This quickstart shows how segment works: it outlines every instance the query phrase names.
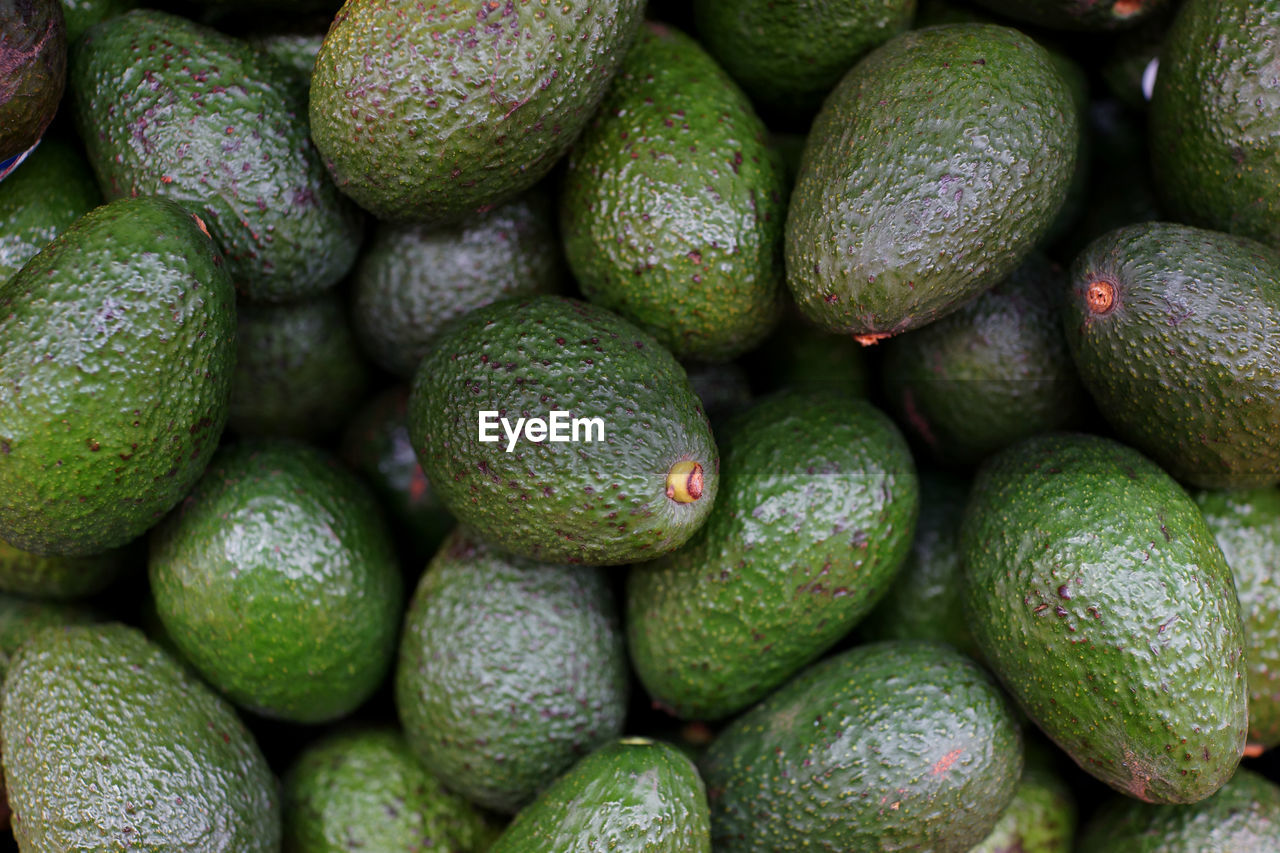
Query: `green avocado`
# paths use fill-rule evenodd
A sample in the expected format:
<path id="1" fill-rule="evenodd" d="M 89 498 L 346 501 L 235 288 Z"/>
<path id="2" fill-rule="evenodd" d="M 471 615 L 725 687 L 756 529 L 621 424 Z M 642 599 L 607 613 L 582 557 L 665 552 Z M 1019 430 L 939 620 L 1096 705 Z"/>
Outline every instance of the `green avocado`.
<path id="1" fill-rule="evenodd" d="M 1231 573 L 1198 507 L 1175 481 L 1142 454 L 1107 438 L 1074 434 L 1045 434 L 1022 442 L 988 459 L 977 475 L 961 527 L 965 611 L 983 657 L 1032 720 L 1087 772 L 1134 798 L 1157 803 L 1189 803 L 1208 797 L 1230 778 L 1242 756 L 1247 730 L 1246 662 L 1240 610 Z"/>
<path id="2" fill-rule="evenodd" d="M 448 537 L 420 580 L 405 621 L 396 676 L 396 702 L 410 747 L 427 768 L 451 788 L 477 804 L 505 813 L 515 813 L 583 755 L 617 737 L 622 731 L 629 689 L 622 631 L 606 575 L 594 567 L 544 564 L 504 554 L 457 531 Z"/>
<path id="3" fill-rule="evenodd" d="M 979 4 L 1023 23 L 1058 29 L 1101 31 L 1113 30 L 1135 25 L 1165 5 L 1169 0 L 1065 0 L 974 0 Z"/>
<path id="4" fill-rule="evenodd" d="M 915 467 L 904 439 L 888 417 L 863 400 L 813 392 L 785 392 L 762 399 L 719 431 L 724 473 L 716 505 L 705 525 L 686 546 L 661 559 L 633 567 L 627 579 L 627 634 L 632 664 L 655 704 L 684 719 L 724 718 L 756 702 L 843 637 L 883 595 L 908 553 L 919 509 Z"/>
<path id="5" fill-rule="evenodd" d="M 0 175 L 9 159 L 25 153 L 38 143 L 57 111 L 67 80 L 67 37 L 65 20 L 59 0 L 0 0 Z"/>
<path id="6" fill-rule="evenodd" d="M 102 201 L 93 175 L 83 157 L 72 144 L 50 134 L 27 159 L 21 167 L 0 184 L 0 284 L 17 273 L 26 262 L 78 219 Z"/>
<path id="7" fill-rule="evenodd" d="M 188 492 L 214 452 L 226 419 L 235 348 L 235 294 L 220 256 L 199 220 L 170 200 L 142 197 L 115 201 L 83 216 L 0 288 L 0 532 L 0 539 L 20 549 L 48 555 L 83 556 L 102 552 L 132 540 L 152 526 Z"/>
<path id="8" fill-rule="evenodd" d="M 339 188 L 380 219 L 444 225 L 510 199 L 544 177 L 586 125 L 640 27 L 644 0 L 561 0 L 557 2 L 437 3 L 424 8 L 412 0 L 347 0 L 338 12 L 317 56 L 310 97 L 312 136 Z"/>
<path id="9" fill-rule="evenodd" d="M 100 617 L 90 608 L 82 604 L 42 601 L 0 593 L 0 682 L 6 676 L 11 662 L 23 644 L 43 628 L 90 624 L 99 621 Z"/>
<path id="10" fill-rule="evenodd" d="M 803 318 L 792 303 L 779 325 L 760 347 L 743 357 L 752 375 L 765 391 L 788 389 L 818 391 L 822 393 L 865 398 L 870 394 L 872 380 L 870 362 L 866 349 L 848 336 L 834 334 L 819 328 Z"/>
<path id="11" fill-rule="evenodd" d="M 211 853 L 276 853 L 280 848 L 281 826 L 278 787 L 255 741 L 230 706 L 135 629 L 112 622 L 104 625 L 45 628 L 25 643 L 11 663 L 0 708 L 0 737 L 14 836 L 25 853 L 63 853 L 70 850 L 207 851 Z"/>
<path id="12" fill-rule="evenodd" d="M 123 14 L 141 5 L 141 0 L 61 0 L 67 31 L 68 47 L 73 49 L 85 31 L 104 20 Z"/>
<path id="13" fill-rule="evenodd" d="M 0 541 L 0 592 L 57 600 L 87 597 L 101 591 L 117 578 L 125 568 L 126 548 L 115 549 L 90 556 L 77 557 L 47 556 L 26 552 Z"/>
<path id="14" fill-rule="evenodd" d="M 1013 799 L 988 837 L 968 853 L 1071 853 L 1076 830 L 1076 805 L 1071 790 L 1063 780 L 1049 769 L 1031 763 L 1032 752 L 1028 751 L 1027 762 Z"/>

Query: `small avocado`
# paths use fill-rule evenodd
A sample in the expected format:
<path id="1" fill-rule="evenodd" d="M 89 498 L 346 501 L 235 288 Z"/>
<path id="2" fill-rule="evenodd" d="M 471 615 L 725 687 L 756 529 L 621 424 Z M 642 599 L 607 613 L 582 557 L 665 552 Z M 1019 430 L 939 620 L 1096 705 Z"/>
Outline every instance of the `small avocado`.
<path id="1" fill-rule="evenodd" d="M 609 851 L 613 853 L 711 853 L 706 789 L 691 760 L 670 745 L 632 736 L 604 746 L 576 763 L 535 801 L 520 812 L 489 853 L 562 853 L 566 851 Z"/>
<path id="2" fill-rule="evenodd" d="M 57 111 L 67 80 L 67 37 L 64 16 L 59 0 L 0 0 L 0 105 L 0 178 L 4 175 L 11 159 L 26 153 L 38 143 Z"/>
<path id="3" fill-rule="evenodd" d="M 1027 715 L 1086 771 L 1129 796 L 1154 803 L 1188 803 L 1210 796 L 1232 775 L 1241 757 L 1247 731 L 1246 663 L 1240 610 L 1230 569 L 1195 503 L 1169 475 L 1134 449 L 1098 436 L 1054 433 L 1034 437 L 994 455 L 979 469 L 961 527 L 965 611 L 983 657 Z"/>
<path id="4" fill-rule="evenodd" d="M 410 747 L 427 768 L 448 786 L 477 804 L 505 813 L 515 813 L 579 758 L 621 734 L 629 692 L 623 635 L 606 575 L 594 567 L 544 564 L 504 554 L 458 531 L 446 539 L 420 581 L 405 620 L 396 679 L 396 702 Z"/>
<path id="5" fill-rule="evenodd" d="M 26 262 L 78 219 L 100 203 L 101 199 L 94 177 L 83 157 L 72 143 L 50 134 L 16 171 L 0 184 L 0 284 L 17 273 Z"/>
<path id="6" fill-rule="evenodd" d="M 1013 799 L 990 834 L 982 842 L 971 849 L 968 853 L 1072 853 L 1076 829 L 1076 804 L 1070 788 L 1058 775 L 1046 767 L 1031 763 L 1032 753 L 1028 750 L 1027 761 Z"/>
<path id="7" fill-rule="evenodd" d="M 1167 4 L 1168 0 L 1051 0 L 974 0 L 979 4 L 1023 23 L 1058 29 L 1073 30 L 1105 31 L 1134 26 Z"/>
<path id="8" fill-rule="evenodd" d="M 778 326 L 762 345 L 742 359 L 763 391 L 775 391 L 785 389 L 818 391 L 825 394 L 865 398 L 871 391 L 872 375 L 867 351 L 850 337 L 831 333 L 804 319 L 792 302 Z"/>
<path id="9" fill-rule="evenodd" d="M 119 576 L 125 567 L 126 548 L 115 549 L 91 556 L 77 557 L 47 556 L 26 552 L 0 541 L 0 592 L 46 599 L 62 600 L 87 597 L 101 591 Z"/>

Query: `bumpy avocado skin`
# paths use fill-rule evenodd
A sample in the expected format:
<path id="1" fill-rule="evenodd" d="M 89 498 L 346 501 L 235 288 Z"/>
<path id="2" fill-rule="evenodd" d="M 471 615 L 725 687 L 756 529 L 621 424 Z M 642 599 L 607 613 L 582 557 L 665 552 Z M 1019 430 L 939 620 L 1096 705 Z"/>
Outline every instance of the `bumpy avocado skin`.
<path id="1" fill-rule="evenodd" d="M 515 196 L 544 177 L 585 126 L 637 32 L 645 6 L 643 0 L 566 0 L 556 3 L 515 0 L 500 4 L 439 3 L 422 10 L 411 0 L 348 0 L 337 14 L 317 58 L 310 97 L 312 135 L 339 187 L 381 220 L 446 224 Z"/>
<path id="2" fill-rule="evenodd" d="M 26 262 L 78 219 L 102 201 L 93 175 L 83 157 L 72 144 L 51 134 L 23 163 L 21 167 L 0 183 L 0 283 L 16 274 Z"/>
<path id="3" fill-rule="evenodd" d="M 604 575 L 594 567 L 544 564 L 506 555 L 457 531 L 447 538 L 421 579 L 405 620 L 396 679 L 396 702 L 409 744 L 422 762 L 448 786 L 479 805 L 514 814 L 580 757 L 621 734 L 629 692 L 623 637 L 612 593 Z"/>
<path id="4" fill-rule="evenodd" d="M 965 606 L 974 636 L 987 662 L 1032 720 L 1085 770 L 1130 797 L 1158 803 L 1191 803 L 1211 795 L 1232 775 L 1241 757 L 1247 731 L 1246 663 L 1240 610 L 1230 571 L 1197 506 L 1174 480 L 1140 453 L 1109 439 L 1076 434 L 1047 434 L 1027 440 L 992 457 L 978 472 L 961 528 Z"/>
<path id="5" fill-rule="evenodd" d="M 988 837 L 971 849 L 968 853 L 1071 853 L 1076 831 L 1076 805 L 1070 787 L 1049 769 L 1031 764 L 1029 752 L 1028 759 L 1013 799 Z"/>
<path id="6" fill-rule="evenodd" d="M 119 576 L 124 567 L 125 549 L 118 549 L 84 557 L 46 556 L 23 551 L 0 540 L 0 592 L 58 600 L 86 597 L 99 592 Z"/>
<path id="7" fill-rule="evenodd" d="M 618 853 L 710 853 L 709 820 L 705 786 L 691 760 L 670 745 L 641 738 L 625 738 L 605 746 L 578 762 L 518 816 L 491 849 L 491 853 L 560 853 L 567 850 L 606 850 Z"/>
<path id="8" fill-rule="evenodd" d="M 87 32 L 74 53 L 70 75 L 78 126 L 105 197 L 152 195 L 173 199 L 202 217 L 220 248 L 239 291 L 252 300 L 278 302 L 302 297 L 333 286 L 353 265 L 363 231 L 360 213 L 332 186 L 318 153 L 309 142 L 304 104 L 294 96 L 286 69 L 245 43 L 181 17 L 150 10 L 135 10 L 97 24 Z"/>
<path id="9" fill-rule="evenodd" d="M 627 633 L 632 664 L 655 703 L 684 719 L 719 719 L 751 705 L 815 659 L 850 630 L 884 594 L 907 555 L 920 505 L 915 467 L 904 439 L 889 418 L 866 401 L 817 393 L 773 394 L 730 421 L 719 432 L 725 470 L 716 506 L 706 524 L 686 546 L 659 560 L 633 567 L 627 581 Z"/>
<path id="10" fill-rule="evenodd" d="M 1274 85 L 1275 32 L 1280 25 L 1280 3 L 1270 0 L 1186 0 L 1176 16 L 1164 43 L 1150 109 L 1149 138 L 1156 185 L 1171 215 L 1178 221 L 1252 237 L 1280 249 L 1280 93 Z"/>
<path id="11" fill-rule="evenodd" d="M 850 70 L 826 100 L 811 129 L 788 214 L 785 237 L 787 282 L 802 311 L 819 325 L 871 341 L 937 320 L 1009 275 L 1046 233 L 1064 200 L 1074 170 L 1079 140 L 1079 119 L 1072 93 L 1048 52 L 1015 29 L 985 24 L 951 24 L 907 32 L 879 47 Z"/>
<path id="12" fill-rule="evenodd" d="M 361 728 L 334 733 L 306 747 L 283 778 L 284 824 L 282 853 L 347 853 L 366 850 L 378 851 L 445 850 L 454 853 L 482 853 L 496 834 L 479 812 L 462 797 L 445 789 L 410 753 L 402 733 L 391 728 Z"/>
<path id="13" fill-rule="evenodd" d="M 755 347 L 781 317 L 782 235 L 786 211 L 782 168 L 768 147 L 766 128 L 739 87 L 692 38 L 663 24 L 648 24 L 627 55 L 597 114 L 569 155 L 559 204 L 566 259 L 587 298 L 641 325 L 681 359 L 725 361 Z"/>
<path id="14" fill-rule="evenodd" d="M 303 723 L 327 722 L 353 711 L 380 683 L 392 663 L 401 608 L 402 585 L 390 540 L 374 500 L 352 474 L 320 451 L 290 442 L 247 442 L 221 450 L 188 498 L 153 533 L 148 569 L 157 612 L 176 646 L 206 679 L 236 703 L 265 716 Z"/>
<path id="15" fill-rule="evenodd" d="M 1079 849 L 1099 853 L 1203 853 L 1207 851 L 1229 851 L 1233 853 L 1270 853 L 1280 848 L 1280 787 L 1252 770 L 1241 769 L 1212 797 L 1191 805 L 1168 807 L 1154 806 L 1118 796 L 1103 806 L 1084 828 Z"/>
<path id="16" fill-rule="evenodd" d="M 1064 319 L 1068 343 L 1081 378 L 1102 412 L 1124 440 L 1147 453 L 1178 479 L 1202 488 L 1251 488 L 1280 481 L 1280 443 L 1276 439 L 1276 426 L 1280 421 L 1280 253 L 1252 240 L 1173 223 L 1148 223 L 1120 228 L 1091 242 L 1073 264 Z"/>
<path id="17" fill-rule="evenodd" d="M 1023 764 L 1022 737 L 1009 705 L 992 678 L 974 663 L 945 645 L 916 641 L 896 641 L 859 646 L 814 665 L 733 722 L 714 741 L 700 763 L 710 798 L 713 843 L 717 851 L 798 850 L 926 849 L 943 853 L 964 853 L 989 833 L 1014 795 Z"/>
<path id="18" fill-rule="evenodd" d="M 99 621 L 97 613 L 82 604 L 42 601 L 6 594 L 0 594 L 0 682 L 7 673 L 12 660 L 23 644 L 43 628 L 76 625 L 86 625 Z"/>
<path id="19" fill-rule="evenodd" d="M 1273 488 L 1248 491 L 1199 491 L 1193 495 L 1232 571 L 1240 603 L 1245 635 L 1249 688 L 1249 735 L 1251 741 L 1270 748 L 1280 744 L 1280 578 L 1276 575 L 1280 564 L 1280 489 Z"/>
<path id="20" fill-rule="evenodd" d="M 190 489 L 214 451 L 226 419 L 235 348 L 234 291 L 216 247 L 188 212 L 169 200 L 143 197 L 119 200 L 87 213 L 0 288 L 0 476 L 0 539 L 23 550 L 50 555 L 81 556 L 96 554 L 131 541 L 157 522 Z"/>
<path id="21" fill-rule="evenodd" d="M 14 833 L 20 849 L 34 853 L 58 853 L 69 850 L 195 850 L 222 853 L 276 853 L 281 842 L 280 809 L 277 785 L 255 741 L 228 704 L 135 629 L 112 624 L 43 629 L 24 645 L 10 665 L 0 719 L 5 775 Z"/>
<path id="22" fill-rule="evenodd" d="M 410 433 L 424 470 L 450 512 L 493 544 L 523 556 L 549 561 L 613 565 L 655 558 L 684 544 L 704 522 L 714 503 L 719 481 L 719 456 L 705 416 L 682 367 L 653 337 L 607 310 L 565 297 L 542 296 L 524 300 L 508 300 L 473 311 L 448 328 L 416 372 L 410 403 Z M 549 417 L 548 411 L 568 411 L 572 418 L 602 418 L 604 442 L 595 428 L 579 432 L 579 442 L 517 441 L 511 453 L 501 425 L 490 433 L 495 442 L 479 441 L 479 412 L 498 411 L 512 423 L 519 417 Z M 701 496 L 684 503 L 666 495 L 671 467 L 688 461 L 701 467 Z"/>
<path id="23" fill-rule="evenodd" d="M 1047 0 L 974 0 L 982 5 L 1023 23 L 1058 29 L 1073 30 L 1106 31 L 1133 26 L 1166 5 L 1168 0 Z"/>
<path id="24" fill-rule="evenodd" d="M 449 322 L 475 309 L 506 297 L 523 297 L 562 290 L 566 276 L 559 238 L 554 229 L 554 206 L 547 192 L 535 189 L 508 202 L 449 227 L 378 223 L 353 275 L 352 318 L 360 341 L 372 358 L 385 369 L 407 380 L 433 345 L 437 336 Z"/>
<path id="25" fill-rule="evenodd" d="M 0 4 L 0 142 L 0 163 L 25 152 L 38 142 L 56 113 L 66 84 L 67 46 L 66 23 L 58 0 L 3 0 Z"/>

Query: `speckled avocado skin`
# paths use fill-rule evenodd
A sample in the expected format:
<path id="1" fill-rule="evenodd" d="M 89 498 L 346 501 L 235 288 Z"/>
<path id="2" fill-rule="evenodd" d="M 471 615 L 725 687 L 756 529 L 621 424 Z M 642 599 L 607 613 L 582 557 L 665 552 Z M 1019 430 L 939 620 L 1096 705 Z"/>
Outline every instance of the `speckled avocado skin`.
<path id="1" fill-rule="evenodd" d="M 704 784 L 691 761 L 673 746 L 640 738 L 625 738 L 603 747 L 578 762 L 533 803 L 521 812 L 491 849 L 490 853 L 561 853 L 568 850 L 607 850 L 613 853 L 710 853 L 708 806 Z"/>
<path id="2" fill-rule="evenodd" d="M 323 290 L 336 283 L 353 265 L 363 229 L 359 215 L 330 182 L 318 153 L 308 141 L 305 107 L 292 96 L 287 71 L 246 43 L 180 17 L 150 10 L 135 10 L 96 25 L 87 32 L 73 54 L 70 76 L 79 130 L 105 197 L 153 195 L 174 199 L 202 217 L 224 255 L 237 288 L 252 300 L 283 302 Z"/>
<path id="3" fill-rule="evenodd" d="M 1046 233 L 1066 196 L 1077 156 L 1079 119 L 1071 92 L 1047 51 L 1014 29 L 977 23 L 943 25 L 904 33 L 871 52 L 846 75 L 825 102 L 809 134 L 785 226 L 787 282 L 804 314 L 829 330 L 861 336 L 887 336 L 937 320 L 1009 275 Z"/>
<path id="4" fill-rule="evenodd" d="M 283 778 L 284 820 L 283 853 L 350 853 L 354 851 L 449 851 L 453 853 L 481 853 L 496 834 L 486 823 L 484 816 L 463 798 L 445 789 L 410 753 L 402 733 L 387 727 L 336 732 L 306 747 Z"/>
<path id="5" fill-rule="evenodd" d="M 1095 240 L 1075 259 L 1064 316 L 1067 340 L 1084 384 L 1121 438 L 1147 453 L 1178 479 L 1202 488 L 1255 488 L 1280 481 L 1280 443 L 1276 439 L 1276 426 L 1280 421 L 1280 253 L 1252 240 L 1172 223 L 1149 223 L 1120 228 Z M 1100 311 L 1098 287 L 1106 288 L 1112 304 Z"/>
<path id="6" fill-rule="evenodd" d="M 0 591 L 21 595 L 52 599 L 67 599 L 85 597 L 101 591 L 119 575 L 125 566 L 125 549 L 116 549 L 85 557 L 46 556 L 23 551 L 0 541 Z"/>
<path id="7" fill-rule="evenodd" d="M 480 4 L 455 0 L 422 6 L 411 0 L 347 0 L 337 14 L 317 58 L 311 90 L 312 135 L 339 187 L 380 219 L 445 224 L 510 198 L 542 179 L 585 126 L 636 34 L 645 5 L 643 0 L 564 0 L 556 3 L 522 0 Z"/>
<path id="8" fill-rule="evenodd" d="M 825 850 L 930 850 L 939 853 L 963 853 L 987 836 L 1013 797 L 1023 765 L 1022 737 L 1008 704 L 989 674 L 946 645 L 915 641 L 896 641 L 859 646 L 814 665 L 736 720 L 717 737 L 700 763 L 710 799 L 713 843 L 717 851 L 798 850 L 805 846 Z"/>
<path id="9" fill-rule="evenodd" d="M 25 263 L 79 218 L 102 201 L 94 177 L 83 157 L 72 144 L 51 134 L 18 168 L 0 184 L 0 283 L 17 273 Z"/>
<path id="10" fill-rule="evenodd" d="M 67 38 L 65 21 L 59 0 L 5 0 L 0 5 L 0 106 L 0 162 L 24 152 L 37 143 L 56 114 L 66 84 Z"/>
<path id="11" fill-rule="evenodd" d="M 865 401 L 813 392 L 771 395 L 730 421 L 719 432 L 725 472 L 716 506 L 707 522 L 686 546 L 659 560 L 633 567 L 627 581 L 627 627 L 630 656 L 638 675 L 656 704 L 685 719 L 719 719 L 750 706 L 843 637 L 887 590 L 911 545 L 919 503 L 915 467 L 904 439 L 888 417 Z"/>
<path id="12" fill-rule="evenodd" d="M 471 312 L 447 329 L 416 372 L 410 403 L 410 434 L 423 469 L 452 513 L 495 545 L 515 553 L 547 561 L 613 565 L 655 558 L 684 544 L 709 515 L 719 484 L 719 456 L 704 413 L 682 367 L 653 337 L 607 310 L 564 297 L 543 296 L 525 300 L 508 300 Z M 499 411 L 513 423 L 517 417 L 547 417 L 550 410 L 566 411 L 574 418 L 602 418 L 605 441 L 593 430 L 590 442 L 519 441 L 510 454 L 500 425 L 497 442 L 479 442 L 479 411 Z M 701 466 L 704 481 L 700 498 L 682 503 L 667 496 L 667 479 L 673 464 L 691 461 Z"/>
<path id="13" fill-rule="evenodd" d="M 597 114 L 569 155 L 559 204 L 566 257 L 585 296 L 644 327 L 679 358 L 712 361 L 729 360 L 759 344 L 781 316 L 782 232 L 786 211 L 782 168 L 767 146 L 767 130 L 738 86 L 691 37 L 661 24 L 647 24 L 630 50 Z"/>
<path id="14" fill-rule="evenodd" d="M 1078 849 L 1097 853 L 1204 853 L 1208 851 L 1229 851 L 1233 853 L 1271 853 L 1280 848 L 1280 787 L 1253 771 L 1242 769 L 1214 796 L 1192 805 L 1173 807 L 1159 807 L 1119 797 L 1104 805 L 1085 827 Z"/>
<path id="15" fill-rule="evenodd" d="M 1030 764 L 1031 755 L 1028 751 L 1028 760 L 1014 797 L 991 833 L 982 842 L 971 849 L 968 853 L 1071 853 L 1076 831 L 1076 806 L 1070 787 L 1050 769 Z"/>
<path id="16" fill-rule="evenodd" d="M 508 556 L 456 531 L 447 538 L 419 583 L 406 619 L 396 676 L 396 702 L 409 743 L 421 761 L 449 787 L 487 808 L 515 813 L 577 759 L 621 734 L 629 690 L 623 638 L 612 594 L 603 573 L 594 567 L 545 564 Z"/>
<path id="17" fill-rule="evenodd" d="M 1058 29 L 1073 30 L 1107 31 L 1133 26 L 1142 21 L 1149 15 L 1167 5 L 1167 0 L 1061 0 L 974 0 L 979 4 L 1023 23 Z"/>
<path id="18" fill-rule="evenodd" d="M 29 552 L 70 556 L 92 555 L 126 543 L 156 523 L 190 489 L 214 451 L 226 419 L 235 344 L 234 291 L 216 247 L 189 213 L 171 201 L 143 197 L 119 200 L 87 213 L 0 288 L 0 539 Z"/>
<path id="19" fill-rule="evenodd" d="M 965 606 L 973 633 L 989 665 L 1032 720 L 1086 771 L 1131 797 L 1157 803 L 1192 803 L 1214 793 L 1234 772 L 1243 751 L 1247 727 L 1246 669 L 1240 611 L 1230 571 L 1198 508 L 1178 484 L 1142 454 L 1107 438 L 1074 434 L 1048 434 L 1030 439 L 990 458 L 977 475 L 961 529 Z"/>
<path id="20" fill-rule="evenodd" d="M 5 677 L 12 660 L 23 644 L 43 628 L 90 624 L 100 620 L 95 612 L 84 605 L 72 603 L 41 601 L 8 594 L 0 594 L 0 682 Z"/>
<path id="21" fill-rule="evenodd" d="M 9 669 L 0 717 L 0 736 L 15 838 L 23 852 L 54 853 L 71 850 L 207 851 L 211 853 L 276 853 L 280 843 L 280 805 L 275 781 L 255 741 L 228 704 L 135 629 L 114 623 L 107 625 L 44 629 L 23 646 Z"/>
<path id="22" fill-rule="evenodd" d="M 152 535 L 148 572 L 158 615 L 178 648 L 205 678 L 235 702 L 262 715 L 298 722 L 321 722 L 347 715 L 378 686 L 392 662 L 402 601 L 401 579 L 389 537 L 374 501 L 352 474 L 317 449 L 289 442 L 247 442 L 221 450 L 191 494 Z"/>

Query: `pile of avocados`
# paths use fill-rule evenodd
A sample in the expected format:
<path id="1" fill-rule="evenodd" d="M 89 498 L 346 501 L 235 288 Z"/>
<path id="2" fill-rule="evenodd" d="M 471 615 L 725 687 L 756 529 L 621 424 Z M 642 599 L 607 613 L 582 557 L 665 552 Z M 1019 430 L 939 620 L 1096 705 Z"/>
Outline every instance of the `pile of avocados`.
<path id="1" fill-rule="evenodd" d="M 1280 850 L 1280 349 L 1280 0 L 0 0 L 0 853 L 764 853 L 875 851 L 962 853 L 1272 853 Z"/>

